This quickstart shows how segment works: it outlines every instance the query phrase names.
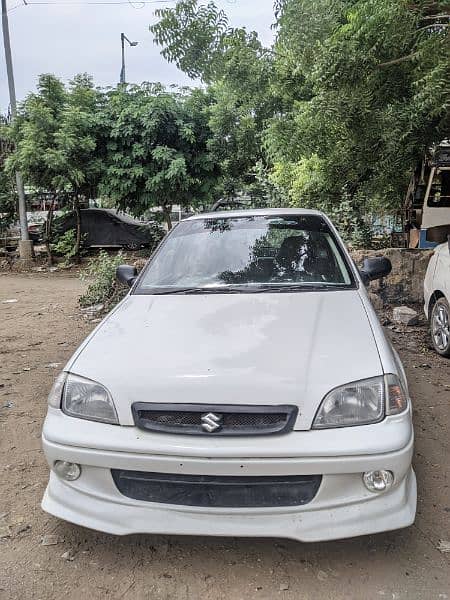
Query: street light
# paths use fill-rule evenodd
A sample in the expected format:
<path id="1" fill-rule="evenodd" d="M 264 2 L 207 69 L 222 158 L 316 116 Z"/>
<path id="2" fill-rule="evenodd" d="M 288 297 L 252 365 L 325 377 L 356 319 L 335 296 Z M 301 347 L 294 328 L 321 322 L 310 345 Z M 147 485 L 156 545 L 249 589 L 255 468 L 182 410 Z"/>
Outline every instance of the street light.
<path id="1" fill-rule="evenodd" d="M 121 43 L 122 61 L 122 65 L 120 75 L 120 81 L 121 85 L 126 83 L 125 78 L 125 39 L 131 47 L 137 46 L 138 42 L 134 41 L 130 41 L 127 36 L 123 33 L 121 33 Z"/>

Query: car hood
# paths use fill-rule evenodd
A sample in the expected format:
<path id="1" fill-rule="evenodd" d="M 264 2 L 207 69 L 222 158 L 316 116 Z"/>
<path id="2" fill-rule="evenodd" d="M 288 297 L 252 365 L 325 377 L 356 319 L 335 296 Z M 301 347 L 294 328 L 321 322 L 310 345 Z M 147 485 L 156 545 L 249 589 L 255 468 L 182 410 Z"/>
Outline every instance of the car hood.
<path id="1" fill-rule="evenodd" d="M 100 325 L 65 368 L 70 371 L 101 383 L 108 388 L 114 400 L 121 425 L 133 425 L 131 405 L 135 402 L 274 405 L 281 404 L 295 404 L 299 410 L 295 429 L 309 429 L 321 401 L 330 390 L 345 383 L 382 374 L 382 367 L 373 334 L 361 299 L 357 290 L 287 293 L 129 296 Z"/>

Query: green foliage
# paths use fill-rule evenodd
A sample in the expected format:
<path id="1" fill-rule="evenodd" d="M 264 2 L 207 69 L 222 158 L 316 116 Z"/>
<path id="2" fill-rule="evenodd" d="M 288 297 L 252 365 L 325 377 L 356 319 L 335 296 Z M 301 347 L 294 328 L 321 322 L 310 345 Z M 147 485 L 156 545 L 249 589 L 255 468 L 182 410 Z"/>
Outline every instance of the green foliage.
<path id="1" fill-rule="evenodd" d="M 211 132 L 208 147 L 216 164 L 220 165 L 221 174 L 220 195 L 227 197 L 231 197 L 248 185 L 254 182 L 254 171 L 255 163 L 263 160 L 263 151 L 260 136 L 260 129 L 250 106 L 244 105 L 234 92 L 230 91 L 225 85 L 217 85 L 211 91 L 214 100 L 209 110 L 209 125 Z"/>
<path id="2" fill-rule="evenodd" d="M 162 55 L 170 62 L 174 62 L 180 70 L 184 71 L 192 78 L 202 77 L 206 81 L 210 81 L 222 60 L 227 38 L 230 31 L 227 17 L 224 11 L 218 9 L 213 1 L 199 7 L 197 0 L 180 0 L 174 8 L 157 9 L 154 14 L 159 18 L 158 22 L 150 27 L 150 31 L 154 34 L 156 43 L 163 46 Z"/>
<path id="3" fill-rule="evenodd" d="M 187 207 L 207 203 L 212 199 L 219 172 L 208 148 L 210 133 L 208 126 L 208 110 L 210 99 L 201 89 L 189 92 L 169 92 L 160 86 L 144 84 L 139 86 L 120 87 L 109 93 L 108 100 L 101 115 L 105 136 L 105 160 L 106 170 L 101 186 L 101 192 L 112 199 L 116 206 L 137 216 L 142 215 L 151 207 L 161 207 L 170 227 L 170 209 L 174 203 Z"/>
<path id="4" fill-rule="evenodd" d="M 340 203 L 334 205 L 329 212 L 329 216 L 339 232 L 344 241 L 350 246 L 355 249 L 362 248 L 371 248 L 373 235 L 370 227 L 363 217 L 358 209 L 352 201 L 348 198 L 344 198 Z"/>
<path id="5" fill-rule="evenodd" d="M 67 266 L 76 257 L 77 253 L 77 233 L 75 228 L 66 231 L 61 235 L 56 234 L 52 236 L 53 242 L 51 245 L 51 250 L 57 255 L 64 257 L 64 262 Z"/>
<path id="6" fill-rule="evenodd" d="M 85 74 L 76 76 L 68 85 L 66 100 L 61 116 L 59 127 L 54 136 L 55 147 L 52 153 L 53 166 L 57 172 L 54 178 L 54 183 L 57 189 L 65 189 L 88 198 L 96 197 L 98 184 L 103 173 L 103 164 L 101 151 L 98 147 L 99 127 L 99 111 L 103 102 L 103 95 L 99 90 L 95 89 L 91 77 Z"/>
<path id="7" fill-rule="evenodd" d="M 57 241 L 51 244 L 53 250 L 56 254 L 64 256 L 68 263 L 75 255 L 76 233 L 76 229 L 69 229 L 59 237 L 58 237 Z"/>
<path id="8" fill-rule="evenodd" d="M 208 145 L 215 163 L 220 166 L 221 179 L 218 183 L 217 194 L 227 197 L 233 197 L 240 191 L 247 192 L 256 185 L 256 164 L 262 164 L 267 167 L 262 137 L 266 121 L 278 108 L 278 99 L 272 88 L 272 76 L 273 54 L 261 45 L 256 32 L 248 32 L 242 28 L 230 28 L 226 14 L 211 1 L 204 5 L 195 0 L 182 0 L 173 8 L 166 8 L 155 11 L 160 20 L 149 28 L 155 36 L 155 42 L 162 47 L 162 55 L 191 77 L 199 77 L 210 84 L 208 88 L 210 99 L 209 119 L 208 123 L 211 133 Z"/>
<path id="9" fill-rule="evenodd" d="M 160 207 L 169 226 L 171 208 L 174 203 L 187 207 L 210 203 L 215 197 L 221 172 L 218 162 L 208 146 L 212 136 L 208 122 L 212 96 L 201 90 L 166 91 L 161 85 L 121 86 L 105 93 L 95 88 L 90 77 L 86 75 L 78 75 L 66 86 L 57 78 L 51 75 L 42 75 L 39 80 L 37 93 L 29 95 L 20 108 L 18 116 L 10 131 L 16 149 L 6 161 L 10 174 L 16 169 L 21 171 L 27 184 L 46 191 L 72 194 L 76 210 L 80 198 L 93 198 L 103 193 L 112 205 L 140 216 L 151 208 Z M 80 240 L 78 233 L 76 245 L 78 250 Z"/>
<path id="10" fill-rule="evenodd" d="M 16 192 L 15 192 L 13 179 L 0 165 L 0 232 L 6 230 L 17 218 L 17 203 Z"/>
<path id="11" fill-rule="evenodd" d="M 102 171 L 102 160 L 97 146 L 98 124 L 98 112 L 102 99 L 102 94 L 94 88 L 91 77 L 87 75 L 78 75 L 66 87 L 55 75 L 40 75 L 37 93 L 30 94 L 19 108 L 18 116 L 11 129 L 11 136 L 15 144 L 15 150 L 7 160 L 7 166 L 11 172 L 16 169 L 21 171 L 27 184 L 46 191 L 59 192 L 65 191 L 89 197 L 95 196 L 97 187 Z"/>
<path id="12" fill-rule="evenodd" d="M 355 248 L 370 247 L 372 239 L 371 228 L 365 221 L 358 202 L 353 202 L 344 192 L 339 202 L 329 202 L 328 178 L 323 163 L 315 153 L 309 158 L 302 158 L 296 163 L 288 162 L 275 164 L 271 179 L 279 188 L 286 190 L 289 206 L 318 209 L 323 211 L 329 215 L 345 242 Z"/>
<path id="13" fill-rule="evenodd" d="M 88 280 L 89 284 L 85 293 L 79 298 L 79 302 L 82 307 L 85 307 L 101 303 L 105 305 L 105 308 L 109 308 L 125 296 L 127 289 L 116 280 L 116 270 L 119 265 L 124 263 L 124 257 L 122 252 L 110 255 L 102 249 L 97 256 L 90 259 L 89 263 L 86 269 L 80 276 L 83 282 Z"/>
<path id="14" fill-rule="evenodd" d="M 272 179 L 270 170 L 261 159 L 252 169 L 254 178 L 253 182 L 245 186 L 244 191 L 249 195 L 252 200 L 252 206 L 256 208 L 273 207 L 278 207 L 286 205 L 285 194 L 277 184 Z"/>
<path id="15" fill-rule="evenodd" d="M 57 173 L 54 167 L 55 143 L 54 136 L 58 130 L 61 116 L 66 97 L 66 92 L 62 82 L 52 75 L 41 75 L 37 87 L 37 93 L 29 95 L 19 109 L 18 115 L 11 127 L 11 136 L 15 144 L 15 150 L 7 160 L 6 165 L 11 173 L 15 170 L 21 170 L 27 184 L 46 190 L 55 190 L 54 178 Z"/>
<path id="16" fill-rule="evenodd" d="M 448 136 L 450 99 L 449 72 L 450 62 L 448 37 L 449 1 L 431 2 L 424 0 L 412 4 L 406 0 L 275 0 L 276 40 L 272 49 L 263 48 L 255 34 L 230 27 L 226 15 L 212 2 L 203 4 L 195 0 L 181 0 L 176 7 L 158 10 L 159 21 L 151 27 L 156 43 L 162 46 L 162 54 L 189 75 L 209 83 L 214 100 L 210 113 L 211 149 L 221 166 L 223 174 L 222 192 L 229 195 L 254 184 L 255 164 L 262 164 L 264 172 L 272 168 L 270 182 L 295 206 L 309 206 L 327 209 L 349 202 L 359 219 L 367 212 L 398 208 L 401 204 L 410 173 L 429 146 Z"/>
<path id="17" fill-rule="evenodd" d="M 48 191 L 73 193 L 75 199 L 103 194 L 112 205 L 138 216 L 158 206 L 169 227 L 172 204 L 186 208 L 206 206 L 219 197 L 247 196 L 253 205 L 289 205 L 319 208 L 335 216 L 356 245 L 367 239 L 366 216 L 400 208 L 410 174 L 429 147 L 450 135 L 450 82 L 449 1 L 409 0 L 274 0 L 276 41 L 271 48 L 264 48 L 255 32 L 230 26 L 227 16 L 212 0 L 179 0 L 175 6 L 155 11 L 158 19 L 150 28 L 164 56 L 190 76 L 203 80 L 206 89 L 167 90 L 160 85 L 122 86 L 104 93 L 94 87 L 90 76 L 78 75 L 67 87 L 53 75 L 41 75 L 36 94 L 28 95 L 10 132 L 16 150 L 5 160 L 8 174 L 20 168 L 28 185 Z"/>
<path id="18" fill-rule="evenodd" d="M 301 157 L 297 162 L 287 161 L 281 161 L 274 164 L 270 179 L 279 189 L 284 190 L 289 205 L 293 207 L 316 208 L 326 211 L 332 209 L 333 203 L 327 203 L 328 192 L 327 185 L 328 179 L 326 170 L 323 161 L 319 158 L 317 154 L 313 154 L 309 157 Z"/>
<path id="19" fill-rule="evenodd" d="M 14 180 L 12 174 L 7 173 L 5 169 L 5 161 L 12 151 L 12 146 L 9 139 L 9 132 L 6 123 L 6 118 L 0 125 L 0 233 L 8 228 L 8 226 L 16 220 L 17 216 L 17 199 L 14 184 Z"/>
<path id="20" fill-rule="evenodd" d="M 419 2 L 413 5 L 403 0 L 284 0 L 279 6 L 276 70 L 279 76 L 280 92 L 285 99 L 286 112 L 272 119 L 266 133 L 268 149 L 276 165 L 275 178 L 282 179 L 283 171 L 289 171 L 286 190 L 290 196 L 305 189 L 307 203 L 315 193 L 321 204 L 332 205 L 348 199 L 361 215 L 368 210 L 400 206 L 411 170 L 429 146 L 448 135 L 450 102 L 448 25 L 439 26 L 440 19 L 432 16 L 446 11 L 444 3 Z M 320 168 L 313 168 L 305 178 L 305 167 L 315 156 L 320 160 Z M 297 179 L 292 173 L 294 164 L 297 169 Z"/>

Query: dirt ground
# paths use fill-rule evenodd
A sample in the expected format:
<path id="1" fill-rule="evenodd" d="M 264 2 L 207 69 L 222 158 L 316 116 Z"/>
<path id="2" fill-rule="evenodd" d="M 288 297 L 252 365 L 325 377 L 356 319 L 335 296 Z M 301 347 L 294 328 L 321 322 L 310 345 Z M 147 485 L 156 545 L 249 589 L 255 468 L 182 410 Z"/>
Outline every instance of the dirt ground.
<path id="1" fill-rule="evenodd" d="M 46 409 L 46 397 L 55 374 L 94 325 L 78 314 L 76 301 L 83 285 L 72 275 L 55 273 L 0 274 L 0 599 L 78 599 L 85 598 L 190 600 L 205 599 L 363 599 L 450 599 L 450 554 L 439 550 L 440 540 L 450 540 L 450 455 L 449 451 L 450 407 L 450 361 L 437 356 L 428 348 L 425 326 L 389 331 L 406 367 L 414 403 L 416 442 L 415 464 L 419 493 L 418 513 L 415 525 L 405 530 L 329 543 L 304 544 L 278 539 L 193 538 L 140 535 L 120 538 L 95 532 L 57 520 L 41 510 L 40 503 L 49 473 L 40 447 L 40 432 Z M 43 536 L 54 535 L 55 545 L 42 545 Z"/>

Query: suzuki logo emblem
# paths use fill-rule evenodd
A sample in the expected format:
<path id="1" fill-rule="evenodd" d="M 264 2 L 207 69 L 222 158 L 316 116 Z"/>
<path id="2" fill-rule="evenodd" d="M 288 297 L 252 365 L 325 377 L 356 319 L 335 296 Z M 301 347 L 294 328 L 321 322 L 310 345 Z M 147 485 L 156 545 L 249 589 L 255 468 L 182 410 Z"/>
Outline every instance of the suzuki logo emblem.
<path id="1" fill-rule="evenodd" d="M 217 415 L 213 413 L 209 413 L 202 415 L 201 419 L 202 423 L 202 428 L 209 433 L 211 433 L 220 429 L 222 422 L 222 415 Z"/>

